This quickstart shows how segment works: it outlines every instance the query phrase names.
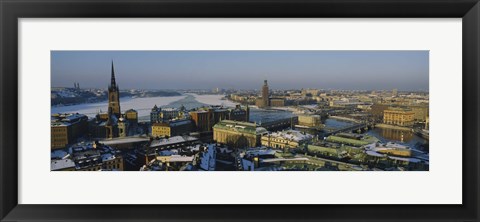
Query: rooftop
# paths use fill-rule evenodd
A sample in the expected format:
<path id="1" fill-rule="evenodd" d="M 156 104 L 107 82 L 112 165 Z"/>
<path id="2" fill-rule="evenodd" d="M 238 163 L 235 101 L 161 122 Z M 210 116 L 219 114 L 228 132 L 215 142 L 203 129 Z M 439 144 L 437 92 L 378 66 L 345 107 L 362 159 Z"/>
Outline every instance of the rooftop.
<path id="1" fill-rule="evenodd" d="M 194 137 L 188 136 L 173 136 L 175 137 L 166 138 L 162 138 L 157 140 L 153 140 L 150 145 L 150 147 L 154 147 L 163 146 L 180 143 L 186 142 L 190 142 L 197 141 L 198 139 Z"/>
<path id="2" fill-rule="evenodd" d="M 288 130 L 286 131 L 279 131 L 269 134 L 270 137 L 280 137 L 288 140 L 300 142 L 305 140 L 312 139 L 313 137 L 312 135 L 308 134 L 303 134 L 302 132 L 295 130 Z"/>
<path id="3" fill-rule="evenodd" d="M 128 143 L 147 142 L 150 140 L 148 137 L 118 137 L 120 138 L 116 138 L 99 141 L 99 143 L 101 143 L 105 145 L 112 145 Z"/>
<path id="4" fill-rule="evenodd" d="M 69 159 L 65 159 L 61 160 L 51 160 L 51 171 L 58 170 L 69 168 L 74 168 L 75 166 L 75 164 L 73 160 Z"/>
<path id="5" fill-rule="evenodd" d="M 261 127 L 258 127 L 257 124 L 248 122 L 235 121 L 231 120 L 223 120 L 212 127 L 215 129 L 224 129 L 229 130 L 246 133 L 253 134 L 263 134 L 268 132 L 265 128 Z"/>

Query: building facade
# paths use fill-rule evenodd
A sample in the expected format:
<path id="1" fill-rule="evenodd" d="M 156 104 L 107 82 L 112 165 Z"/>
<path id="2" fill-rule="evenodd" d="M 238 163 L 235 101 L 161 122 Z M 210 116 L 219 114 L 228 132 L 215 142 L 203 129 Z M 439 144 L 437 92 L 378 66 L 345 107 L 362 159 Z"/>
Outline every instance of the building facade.
<path id="1" fill-rule="evenodd" d="M 69 144 L 73 143 L 77 139 L 82 136 L 86 135 L 88 128 L 88 116 L 81 114 L 53 114 L 51 117 L 51 149 L 58 149 L 65 148 Z"/>
<path id="2" fill-rule="evenodd" d="M 241 148 L 254 147 L 261 145 L 261 136 L 268 133 L 266 129 L 262 127 L 258 127 L 255 123 L 243 122 L 228 120 L 223 120 L 216 124 L 213 128 L 213 138 L 216 142 L 221 144 L 225 144 L 231 147 L 237 148 Z"/>
<path id="3" fill-rule="evenodd" d="M 213 107 L 203 108 L 190 112 L 189 114 L 193 123 L 195 130 L 199 132 L 212 132 L 213 126 L 222 120 L 231 120 L 248 122 L 249 120 L 250 109 L 249 109 L 248 105 L 244 108 L 238 105 L 233 109 L 229 108 L 217 107 Z"/>
<path id="4" fill-rule="evenodd" d="M 384 111 L 384 117 L 383 122 L 386 124 L 402 126 L 406 126 L 408 127 L 413 126 L 414 122 L 414 118 L 415 114 L 411 109 L 395 107 L 391 107 L 385 110 Z"/>
<path id="5" fill-rule="evenodd" d="M 184 113 L 180 110 L 176 108 L 162 108 L 156 106 L 158 105 L 155 105 L 152 109 L 150 113 L 150 121 L 152 124 L 155 123 L 159 123 L 171 120 L 171 119 L 175 119 L 180 117 L 184 117 L 183 115 Z"/>
<path id="6" fill-rule="evenodd" d="M 269 105 L 270 103 L 270 106 L 275 107 L 281 107 L 285 106 L 285 99 L 281 98 L 270 98 L 269 102 L 270 101 Z"/>
<path id="7" fill-rule="evenodd" d="M 263 108 L 269 107 L 269 87 L 267 81 L 268 80 L 264 80 L 264 83 L 262 87 L 261 96 L 261 102 L 257 104 L 258 107 Z"/>
<path id="8" fill-rule="evenodd" d="M 126 111 L 124 117 L 125 115 L 125 119 L 131 123 L 134 124 L 138 123 L 138 112 L 136 110 L 130 109 Z"/>
<path id="9" fill-rule="evenodd" d="M 173 120 L 168 122 L 160 123 L 153 123 L 151 127 L 152 127 L 152 137 L 166 137 L 166 136 L 170 137 L 175 136 L 186 135 L 190 133 L 192 128 L 192 121 L 188 119 L 183 119 L 181 120 Z"/>
<path id="10" fill-rule="evenodd" d="M 320 115 L 299 115 L 298 118 L 298 125 L 310 127 L 319 127 L 322 125 L 321 120 L 321 119 Z"/>

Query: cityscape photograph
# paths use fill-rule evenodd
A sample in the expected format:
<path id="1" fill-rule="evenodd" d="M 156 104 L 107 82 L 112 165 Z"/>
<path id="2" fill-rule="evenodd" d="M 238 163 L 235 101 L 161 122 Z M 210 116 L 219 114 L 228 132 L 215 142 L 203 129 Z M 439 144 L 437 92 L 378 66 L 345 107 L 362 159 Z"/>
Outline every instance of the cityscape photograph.
<path id="1" fill-rule="evenodd" d="M 429 171 L 429 52 L 424 50 L 415 51 L 395 50 L 390 51 L 258 50 L 197 50 L 193 51 L 164 50 L 160 51 L 51 51 L 51 171 Z"/>

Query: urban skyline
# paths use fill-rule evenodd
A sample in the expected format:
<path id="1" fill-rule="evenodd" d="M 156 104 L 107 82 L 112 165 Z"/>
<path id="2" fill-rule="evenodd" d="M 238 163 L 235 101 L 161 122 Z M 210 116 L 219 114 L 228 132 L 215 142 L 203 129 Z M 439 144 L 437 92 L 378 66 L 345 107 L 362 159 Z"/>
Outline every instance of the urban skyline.
<path id="1" fill-rule="evenodd" d="M 109 71 L 97 76 L 81 75 L 73 79 L 68 75 L 70 87 L 51 87 L 51 161 L 50 170 L 55 171 L 429 171 L 429 92 L 403 91 L 393 87 L 389 90 L 369 91 L 334 90 L 300 87 L 281 91 L 276 84 L 294 77 L 291 82 L 314 81 L 315 76 L 284 75 L 276 68 L 270 68 L 271 73 L 280 73 L 272 82 L 267 78 L 251 84 L 256 90 L 235 89 L 222 84 L 206 90 L 195 90 L 207 81 L 218 83 L 219 76 L 203 75 L 197 78 L 182 79 L 181 75 L 162 75 L 162 80 L 174 79 L 176 84 L 184 86 L 190 84 L 192 89 L 169 91 L 162 87 L 152 90 L 139 89 L 127 90 L 122 88 L 123 84 L 136 84 L 117 77 L 119 73 L 143 73 L 141 68 L 138 72 L 125 70 L 125 62 L 116 67 L 113 61 L 109 61 Z M 339 80 L 349 84 L 362 84 L 358 79 L 366 79 L 380 85 L 382 81 L 392 82 L 392 79 L 373 78 L 358 70 L 356 79 L 349 78 Z M 93 88 L 85 87 L 78 78 L 102 83 L 105 87 Z M 215 54 L 213 60 L 219 61 L 218 52 L 192 52 L 197 62 L 199 54 Z M 298 55 L 306 52 L 291 52 L 290 57 L 303 62 L 306 57 Z M 131 76 L 141 82 L 150 82 L 145 73 Z M 415 78 L 403 75 L 391 75 L 413 84 Z M 237 55 L 247 53 L 274 54 L 279 52 L 223 52 Z M 257 78 L 239 74 L 236 79 L 244 79 L 248 82 Z M 172 67 L 182 70 L 190 66 L 171 63 Z M 185 61 L 190 57 L 182 52 L 185 57 L 178 60 Z M 206 69 L 213 64 L 203 63 Z M 272 55 L 270 64 L 278 55 Z M 94 62 L 83 67 L 93 67 Z M 170 52 L 174 58 L 177 52 Z M 59 76 L 52 75 L 53 81 Z M 289 67 L 294 63 L 286 62 Z"/>
<path id="2" fill-rule="evenodd" d="M 390 90 L 395 88 L 401 91 L 428 91 L 429 64 L 428 51 L 51 51 L 51 57 L 52 87 L 69 87 L 75 83 L 79 83 L 84 88 L 106 88 L 101 83 L 108 80 L 104 74 L 110 67 L 105 64 L 110 64 L 112 60 L 118 68 L 117 77 L 122 83 L 122 89 L 161 89 L 166 90 L 222 88 L 241 89 L 258 89 L 258 83 L 266 79 L 274 85 L 273 90 L 280 89 L 316 88 L 346 90 Z"/>

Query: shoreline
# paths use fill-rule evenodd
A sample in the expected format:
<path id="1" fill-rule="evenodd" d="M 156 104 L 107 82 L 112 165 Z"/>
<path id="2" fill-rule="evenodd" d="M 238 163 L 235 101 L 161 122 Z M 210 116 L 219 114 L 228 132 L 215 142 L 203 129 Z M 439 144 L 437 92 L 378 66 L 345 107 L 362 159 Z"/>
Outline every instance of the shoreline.
<path id="1" fill-rule="evenodd" d="M 338 116 L 331 116 L 327 117 L 330 118 L 340 120 L 346 121 L 350 122 L 358 123 L 362 122 L 351 118 L 350 118 Z"/>
<path id="2" fill-rule="evenodd" d="M 399 126 L 392 125 L 380 123 L 379 124 L 375 124 L 375 127 L 386 129 L 393 129 L 405 131 L 412 131 L 413 129 L 411 128 Z"/>

